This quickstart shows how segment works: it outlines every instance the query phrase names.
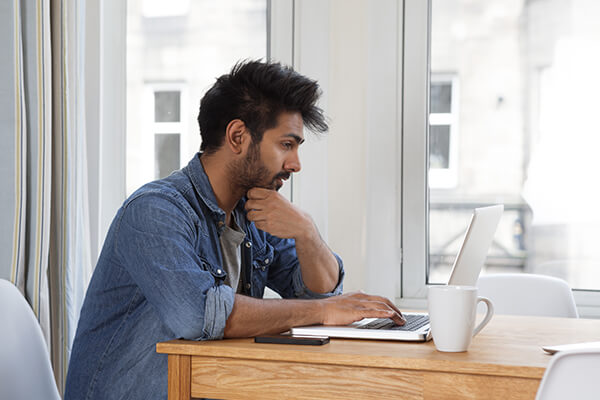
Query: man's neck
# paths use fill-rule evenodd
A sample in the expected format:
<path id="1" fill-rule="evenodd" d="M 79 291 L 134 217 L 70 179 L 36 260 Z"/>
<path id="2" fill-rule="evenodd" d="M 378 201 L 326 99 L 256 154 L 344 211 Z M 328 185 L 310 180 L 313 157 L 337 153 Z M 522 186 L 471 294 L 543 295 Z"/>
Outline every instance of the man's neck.
<path id="1" fill-rule="evenodd" d="M 203 154 L 200 158 L 201 163 L 208 178 L 216 198 L 218 206 L 226 212 L 226 222 L 229 226 L 232 211 L 245 193 L 236 193 L 232 186 L 231 182 L 228 175 L 227 161 L 223 158 L 212 155 Z"/>

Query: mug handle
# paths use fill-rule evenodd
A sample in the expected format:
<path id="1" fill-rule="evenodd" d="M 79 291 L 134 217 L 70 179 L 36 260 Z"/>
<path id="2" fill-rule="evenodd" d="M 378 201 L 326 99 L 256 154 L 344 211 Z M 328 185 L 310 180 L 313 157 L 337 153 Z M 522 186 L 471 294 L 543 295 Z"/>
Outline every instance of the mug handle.
<path id="1" fill-rule="evenodd" d="M 478 297 L 477 300 L 477 305 L 479 302 L 483 302 L 486 304 L 487 308 L 486 314 L 484 318 L 477 326 L 474 330 L 473 332 L 473 336 L 477 335 L 485 326 L 490 321 L 492 317 L 494 312 L 494 308 L 492 303 L 488 298 L 482 297 Z"/>

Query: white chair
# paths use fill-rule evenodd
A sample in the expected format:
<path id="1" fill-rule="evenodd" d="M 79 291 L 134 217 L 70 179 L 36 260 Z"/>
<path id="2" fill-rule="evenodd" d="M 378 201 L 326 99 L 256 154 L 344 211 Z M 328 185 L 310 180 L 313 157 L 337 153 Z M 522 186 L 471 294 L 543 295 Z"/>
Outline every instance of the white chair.
<path id="1" fill-rule="evenodd" d="M 556 400 L 561 399 L 594 400 L 600 398 L 600 349 L 591 349 L 587 350 L 576 350 L 557 352 L 553 357 L 543 377 L 537 393 L 536 400 Z"/>
<path id="2" fill-rule="evenodd" d="M 1 323 L 0 334 L 0 399 L 23 400 L 40 399 L 61 400 L 55 381 L 48 351 L 40 326 L 31 308 L 20 292 L 11 282 L 0 279 L 0 319 Z"/>
<path id="3" fill-rule="evenodd" d="M 513 274 L 493 274 L 481 276 L 477 283 L 479 295 L 490 299 L 494 305 L 495 314 L 529 315 L 534 316 L 570 317 L 577 318 L 578 314 L 572 292 L 568 284 L 561 279 L 544 275 L 511 273 Z"/>

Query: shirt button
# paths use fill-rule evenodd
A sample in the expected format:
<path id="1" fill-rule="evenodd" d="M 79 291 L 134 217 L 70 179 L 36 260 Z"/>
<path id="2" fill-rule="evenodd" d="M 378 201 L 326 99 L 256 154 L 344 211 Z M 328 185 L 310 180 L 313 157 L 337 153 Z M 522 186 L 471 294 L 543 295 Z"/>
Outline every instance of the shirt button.
<path id="1" fill-rule="evenodd" d="M 263 266 L 261 267 L 262 271 L 265 271 L 267 269 L 265 268 L 267 267 Z"/>
<path id="2" fill-rule="evenodd" d="M 250 289 L 251 288 L 251 284 L 249 283 L 247 283 L 246 286 L 247 289 Z"/>
<path id="3" fill-rule="evenodd" d="M 218 273 L 219 275 L 223 272 L 222 271 L 221 269 L 217 269 L 216 273 L 217 271 L 217 275 Z"/>
<path id="4" fill-rule="evenodd" d="M 264 260 L 264 264 L 268 264 L 270 260 L 271 259 L 267 258 Z"/>
<path id="5" fill-rule="evenodd" d="M 249 242 L 245 242 L 247 243 L 245 244 L 247 248 L 250 248 L 252 245 L 252 243 L 248 241 Z"/>

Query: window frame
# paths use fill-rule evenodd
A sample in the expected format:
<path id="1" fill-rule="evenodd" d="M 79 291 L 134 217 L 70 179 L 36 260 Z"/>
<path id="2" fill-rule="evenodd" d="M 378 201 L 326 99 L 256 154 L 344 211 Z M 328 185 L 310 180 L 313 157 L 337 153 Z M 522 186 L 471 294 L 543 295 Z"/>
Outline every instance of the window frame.
<path id="1" fill-rule="evenodd" d="M 427 234 L 429 203 L 428 198 L 428 173 L 427 169 L 429 148 L 428 137 L 429 91 L 429 38 L 430 0 L 404 0 L 402 20 L 403 43 L 402 50 L 401 91 L 402 106 L 401 141 L 402 154 L 401 171 L 401 261 L 401 292 L 397 302 L 400 306 L 410 308 L 426 308 L 428 257 L 428 241 Z"/>
<path id="2" fill-rule="evenodd" d="M 426 304 L 429 258 L 428 229 L 429 225 L 429 192 L 427 167 L 428 163 L 429 143 L 428 120 L 429 108 L 430 56 L 431 0 L 404 0 L 403 25 L 403 59 L 411 62 L 403 62 L 402 79 L 403 83 L 402 100 L 402 199 L 402 270 L 401 293 L 396 303 L 404 307 L 425 308 Z M 590 290 L 572 289 L 580 317 L 587 318 L 600 318 L 600 290 Z"/>

